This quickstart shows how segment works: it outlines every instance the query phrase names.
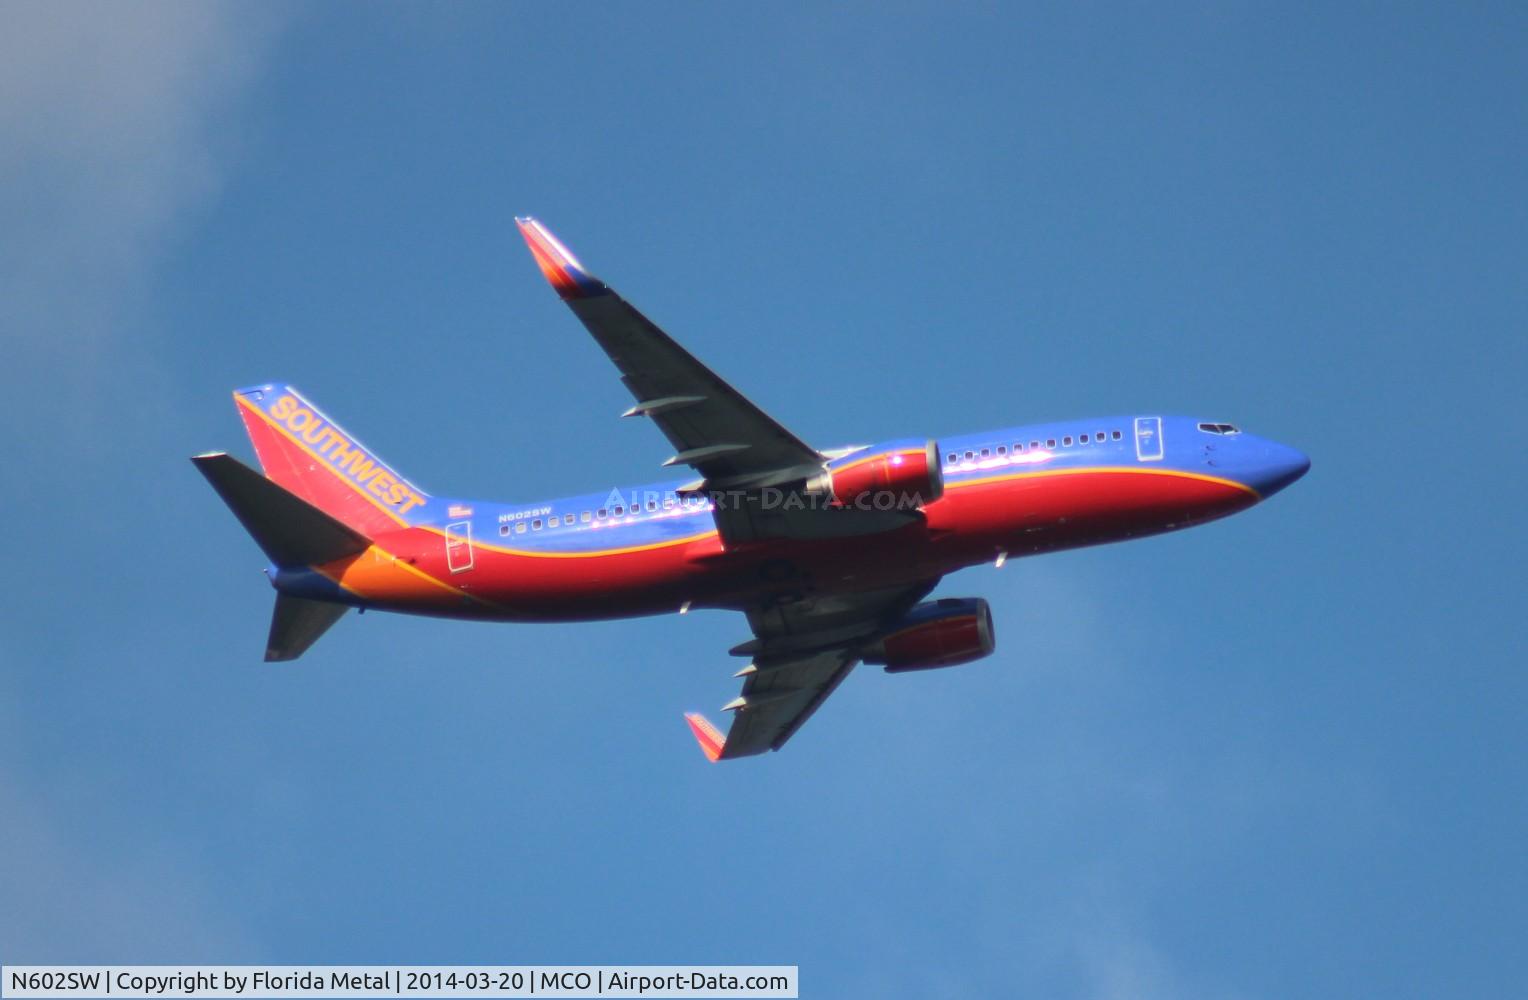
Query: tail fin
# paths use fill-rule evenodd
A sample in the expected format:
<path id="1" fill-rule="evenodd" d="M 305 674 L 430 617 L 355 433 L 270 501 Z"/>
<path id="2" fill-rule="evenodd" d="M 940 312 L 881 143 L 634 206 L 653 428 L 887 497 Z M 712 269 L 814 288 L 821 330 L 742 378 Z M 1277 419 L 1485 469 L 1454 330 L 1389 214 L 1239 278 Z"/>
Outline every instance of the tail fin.
<path id="1" fill-rule="evenodd" d="M 267 478 L 364 536 L 373 537 L 429 518 L 429 496 L 395 471 L 289 385 L 278 383 L 237 390 L 233 396 Z"/>
<path id="2" fill-rule="evenodd" d="M 363 535 L 320 510 L 225 453 L 199 455 L 191 459 L 265 553 L 278 567 L 299 568 L 326 563 L 365 551 L 371 542 Z M 278 592 L 264 656 L 267 661 L 296 660 L 344 614 L 347 606 Z"/>

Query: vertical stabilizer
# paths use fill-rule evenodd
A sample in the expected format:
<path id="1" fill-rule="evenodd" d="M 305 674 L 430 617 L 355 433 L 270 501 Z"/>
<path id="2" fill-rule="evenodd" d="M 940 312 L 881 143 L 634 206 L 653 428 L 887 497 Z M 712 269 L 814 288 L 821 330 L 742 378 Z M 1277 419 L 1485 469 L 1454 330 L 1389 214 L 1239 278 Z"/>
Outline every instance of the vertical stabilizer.
<path id="1" fill-rule="evenodd" d="M 233 396 L 266 477 L 301 499 L 369 538 L 428 519 L 429 496 L 402 476 L 290 385 L 275 383 L 237 390 Z"/>

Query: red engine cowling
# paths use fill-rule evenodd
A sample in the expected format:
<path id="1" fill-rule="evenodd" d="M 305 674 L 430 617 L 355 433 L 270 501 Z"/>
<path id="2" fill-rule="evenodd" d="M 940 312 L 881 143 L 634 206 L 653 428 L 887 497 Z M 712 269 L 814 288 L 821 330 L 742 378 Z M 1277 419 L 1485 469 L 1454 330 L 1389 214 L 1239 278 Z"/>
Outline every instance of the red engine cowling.
<path id="1" fill-rule="evenodd" d="M 944 486 L 937 442 L 930 440 L 922 443 L 909 442 L 891 447 L 867 457 L 849 457 L 841 467 L 829 468 L 826 486 L 836 503 L 843 506 L 870 509 L 916 509 L 942 497 Z"/>
<path id="2" fill-rule="evenodd" d="M 884 666 L 887 673 L 947 667 L 967 663 L 991 654 L 995 648 L 995 638 L 989 604 L 981 598 L 948 598 L 919 604 L 877 642 L 861 653 L 865 663 Z"/>

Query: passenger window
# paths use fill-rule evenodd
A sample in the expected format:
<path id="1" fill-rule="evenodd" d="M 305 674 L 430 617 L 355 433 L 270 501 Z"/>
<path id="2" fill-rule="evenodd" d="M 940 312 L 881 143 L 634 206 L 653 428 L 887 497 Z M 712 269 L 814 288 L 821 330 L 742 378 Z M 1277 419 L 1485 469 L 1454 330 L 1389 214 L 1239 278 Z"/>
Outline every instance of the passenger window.
<path id="1" fill-rule="evenodd" d="M 1077 442 L 1081 445 L 1086 445 L 1090 443 L 1090 436 L 1085 433 L 1080 435 Z"/>
<path id="2" fill-rule="evenodd" d="M 1063 438 L 1063 446 L 1070 447 L 1073 443 L 1072 437 L 1068 435 Z"/>
<path id="3" fill-rule="evenodd" d="M 990 457 L 991 453 L 989 448 L 982 448 L 980 451 L 980 455 L 982 458 L 986 458 Z"/>
<path id="4" fill-rule="evenodd" d="M 596 513 L 596 518 L 603 519 L 607 518 L 609 513 L 607 509 L 599 509 Z"/>
<path id="5" fill-rule="evenodd" d="M 581 523 L 590 523 L 592 519 L 591 511 L 583 511 L 580 516 Z"/>
<path id="6" fill-rule="evenodd" d="M 975 456 L 974 452 L 969 450 L 964 453 L 965 460 L 969 461 L 974 460 Z"/>
<path id="7" fill-rule="evenodd" d="M 1057 443 L 1055 439 L 1046 439 L 1046 447 L 1049 449 L 1054 449 Z"/>
<path id="8" fill-rule="evenodd" d="M 543 522 L 541 518 L 532 519 L 531 526 L 533 530 L 540 530 L 543 526 Z"/>
<path id="9" fill-rule="evenodd" d="M 648 499 L 646 502 L 646 507 L 649 512 L 658 510 L 658 502 L 654 499 Z"/>
<path id="10" fill-rule="evenodd" d="M 572 525 L 575 521 L 575 516 L 573 513 L 564 514 L 563 523 L 566 525 Z"/>
<path id="11" fill-rule="evenodd" d="M 511 530 L 510 524 L 506 523 L 499 526 L 499 532 L 501 536 L 507 536 Z"/>
<path id="12" fill-rule="evenodd" d="M 625 510 L 623 505 L 616 505 L 613 510 L 614 517 L 620 517 L 624 515 Z"/>
<path id="13" fill-rule="evenodd" d="M 526 532 L 527 528 L 526 524 L 523 520 L 515 523 L 515 530 L 516 534 L 522 534 Z"/>
<path id="14" fill-rule="evenodd" d="M 953 465 L 958 463 L 959 458 L 957 453 L 950 453 L 947 457 L 947 464 Z"/>
<path id="15" fill-rule="evenodd" d="M 1120 430 L 1115 430 L 1111 432 L 1112 440 L 1117 441 L 1122 440 L 1122 434 Z"/>
<path id="16" fill-rule="evenodd" d="M 1007 454 L 1007 449 L 1006 445 L 1000 445 L 996 447 L 996 452 L 998 456 L 1003 456 Z"/>

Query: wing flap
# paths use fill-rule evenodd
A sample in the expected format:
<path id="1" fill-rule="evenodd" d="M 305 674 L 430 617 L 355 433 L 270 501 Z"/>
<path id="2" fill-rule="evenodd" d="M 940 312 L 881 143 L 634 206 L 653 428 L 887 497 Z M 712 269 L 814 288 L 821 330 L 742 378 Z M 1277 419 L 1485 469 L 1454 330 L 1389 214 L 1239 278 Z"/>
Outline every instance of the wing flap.
<path id="1" fill-rule="evenodd" d="M 737 708 L 719 759 L 734 759 L 780 749 L 848 675 L 858 660 L 848 649 L 838 649 L 777 662 L 747 677 L 743 686 L 742 706 Z"/>
<path id="2" fill-rule="evenodd" d="M 926 596 L 937 581 L 929 580 L 906 586 L 849 594 L 828 595 L 755 609 L 747 616 L 756 638 L 733 650 L 750 653 L 754 660 L 736 674 L 744 679 L 740 695 L 722 709 L 736 713 L 725 738 L 700 715 L 687 715 L 691 729 L 709 760 L 729 760 L 779 749 L 805 724 L 859 663 L 859 649 L 882 629 L 887 619 L 902 613 Z"/>

